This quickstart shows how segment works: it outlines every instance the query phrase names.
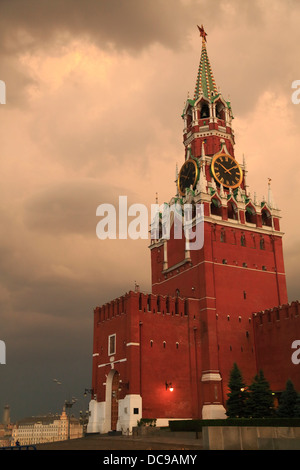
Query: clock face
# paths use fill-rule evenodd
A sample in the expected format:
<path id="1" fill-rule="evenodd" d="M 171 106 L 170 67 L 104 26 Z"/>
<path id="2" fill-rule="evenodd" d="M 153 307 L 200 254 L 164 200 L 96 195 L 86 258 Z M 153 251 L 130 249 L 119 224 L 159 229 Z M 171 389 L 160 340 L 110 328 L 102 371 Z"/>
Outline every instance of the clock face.
<path id="1" fill-rule="evenodd" d="M 236 188 L 240 185 L 242 181 L 243 175 L 242 171 L 238 163 L 234 158 L 227 154 L 222 153 L 217 155 L 213 158 L 211 167 L 213 175 L 216 181 L 226 187 L 232 188 Z"/>
<path id="2" fill-rule="evenodd" d="M 181 168 L 178 178 L 178 181 L 177 181 L 179 193 L 183 196 L 185 195 L 185 189 L 190 187 L 192 185 L 193 189 L 195 185 L 198 177 L 198 167 L 196 161 L 192 159 L 190 159 L 185 162 Z"/>

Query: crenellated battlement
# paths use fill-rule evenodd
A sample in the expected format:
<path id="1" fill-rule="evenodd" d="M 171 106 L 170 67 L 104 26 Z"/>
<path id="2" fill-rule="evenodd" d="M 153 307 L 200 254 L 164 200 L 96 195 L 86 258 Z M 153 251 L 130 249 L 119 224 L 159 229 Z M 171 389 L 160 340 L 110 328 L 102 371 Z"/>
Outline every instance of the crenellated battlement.
<path id="1" fill-rule="evenodd" d="M 100 306 L 98 306 L 94 309 L 94 313 L 97 322 L 105 321 L 132 311 L 132 307 L 134 306 L 136 311 L 137 310 L 144 312 L 150 312 L 164 315 L 187 316 L 189 311 L 187 299 L 176 296 L 146 293 L 137 291 L 130 291 L 122 296 Z"/>
<path id="2" fill-rule="evenodd" d="M 289 319 L 295 318 L 299 318 L 300 314 L 300 308 L 299 301 L 293 301 L 293 302 L 278 306 L 273 308 L 260 311 L 253 314 L 254 325 L 259 326 Z"/>
<path id="3" fill-rule="evenodd" d="M 178 296 L 165 295 L 157 294 L 151 294 L 139 293 L 139 310 L 144 312 L 148 312 L 174 315 L 188 315 L 188 310 L 187 303 L 185 298 L 181 298 Z"/>
<path id="4" fill-rule="evenodd" d="M 128 296 L 131 292 L 124 294 L 124 295 L 102 305 L 103 306 L 97 306 L 94 310 L 94 314 L 96 318 L 97 316 L 97 322 L 100 322 L 111 318 L 122 314 L 126 313 L 126 307 Z"/>

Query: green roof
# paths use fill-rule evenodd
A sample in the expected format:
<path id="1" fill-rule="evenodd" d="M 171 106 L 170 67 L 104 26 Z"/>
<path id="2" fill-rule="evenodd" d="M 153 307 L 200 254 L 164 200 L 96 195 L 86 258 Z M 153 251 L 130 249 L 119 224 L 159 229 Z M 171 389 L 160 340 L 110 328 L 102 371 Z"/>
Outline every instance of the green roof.
<path id="1" fill-rule="evenodd" d="M 218 91 L 210 64 L 206 48 L 206 44 L 205 41 L 202 41 L 202 49 L 201 54 L 196 83 L 194 95 L 194 101 L 197 100 L 201 93 L 210 100 L 215 99 L 213 95 L 218 95 Z"/>

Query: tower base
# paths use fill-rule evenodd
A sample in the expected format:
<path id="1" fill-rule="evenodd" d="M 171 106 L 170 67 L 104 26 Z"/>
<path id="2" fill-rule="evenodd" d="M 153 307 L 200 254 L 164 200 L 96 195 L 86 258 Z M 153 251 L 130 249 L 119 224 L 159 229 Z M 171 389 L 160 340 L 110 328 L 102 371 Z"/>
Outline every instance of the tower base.
<path id="1" fill-rule="evenodd" d="M 140 395 L 130 394 L 125 396 L 125 398 L 118 401 L 118 410 L 117 431 L 122 431 L 122 434 L 127 435 L 132 435 L 132 429 L 142 417 L 142 399 Z M 111 401 L 99 402 L 95 400 L 91 400 L 89 404 L 89 409 L 90 415 L 87 430 L 88 433 L 96 433 L 105 434 L 111 431 Z"/>
<path id="2" fill-rule="evenodd" d="M 225 419 L 227 418 L 226 411 L 223 405 L 219 404 L 206 404 L 208 405 L 203 405 L 202 412 L 202 419 Z"/>

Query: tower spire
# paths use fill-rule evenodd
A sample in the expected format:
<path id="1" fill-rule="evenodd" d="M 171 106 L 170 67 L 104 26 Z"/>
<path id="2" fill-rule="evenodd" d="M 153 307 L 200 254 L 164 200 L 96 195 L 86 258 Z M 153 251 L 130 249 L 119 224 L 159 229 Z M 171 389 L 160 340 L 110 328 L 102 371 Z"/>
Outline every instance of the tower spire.
<path id="1" fill-rule="evenodd" d="M 200 37 L 202 37 L 202 49 L 201 54 L 196 83 L 194 95 L 194 100 L 198 99 L 201 93 L 207 98 L 211 98 L 212 94 L 218 94 L 218 90 L 214 78 L 207 53 L 206 46 L 206 37 L 207 35 L 202 24 L 200 28 L 197 24 L 197 26 L 200 32 Z"/>

